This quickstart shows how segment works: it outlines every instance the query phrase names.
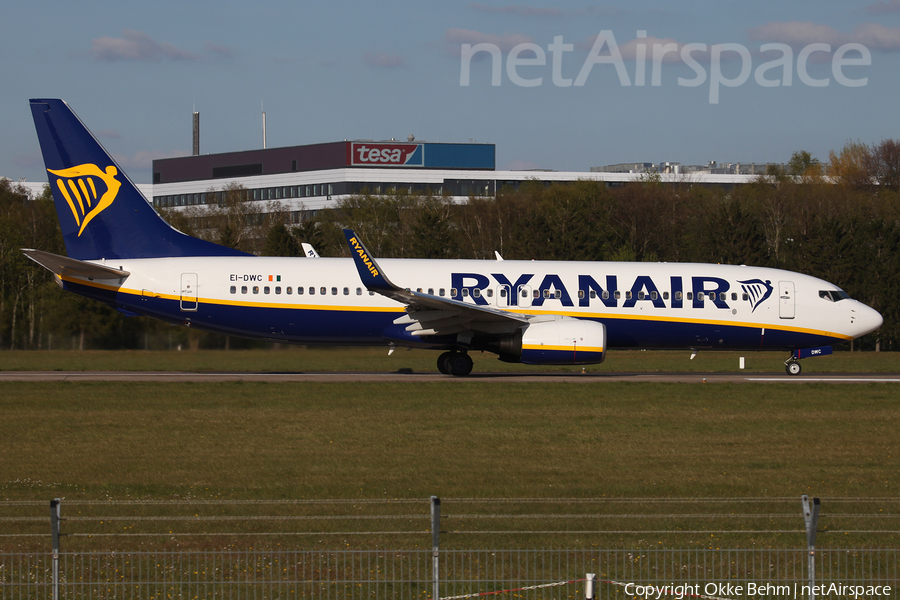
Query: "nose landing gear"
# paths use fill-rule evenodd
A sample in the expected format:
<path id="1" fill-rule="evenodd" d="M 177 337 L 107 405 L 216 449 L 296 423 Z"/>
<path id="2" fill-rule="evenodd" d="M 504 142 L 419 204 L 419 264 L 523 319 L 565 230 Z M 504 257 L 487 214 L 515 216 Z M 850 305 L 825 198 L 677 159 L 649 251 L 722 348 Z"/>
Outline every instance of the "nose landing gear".
<path id="1" fill-rule="evenodd" d="M 793 355 L 785 362 L 785 369 L 788 374 L 793 376 L 801 373 L 802 369 L 801 365 Z"/>
<path id="2" fill-rule="evenodd" d="M 801 373 L 802 368 L 798 361 L 804 358 L 823 356 L 829 355 L 833 353 L 833 348 L 830 346 L 824 346 L 815 348 L 797 349 L 793 350 L 790 358 L 785 361 L 785 368 L 787 373 L 793 376 Z"/>

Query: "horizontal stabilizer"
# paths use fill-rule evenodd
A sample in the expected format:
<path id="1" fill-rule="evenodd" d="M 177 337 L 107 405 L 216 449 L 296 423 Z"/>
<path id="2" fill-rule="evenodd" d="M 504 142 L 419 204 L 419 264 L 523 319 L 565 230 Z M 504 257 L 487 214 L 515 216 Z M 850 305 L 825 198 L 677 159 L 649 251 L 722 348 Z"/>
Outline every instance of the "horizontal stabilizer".
<path id="1" fill-rule="evenodd" d="M 131 275 L 129 271 L 109 267 L 66 257 L 35 249 L 22 249 L 23 253 L 30 259 L 59 276 L 70 276 L 94 279 L 124 279 Z"/>

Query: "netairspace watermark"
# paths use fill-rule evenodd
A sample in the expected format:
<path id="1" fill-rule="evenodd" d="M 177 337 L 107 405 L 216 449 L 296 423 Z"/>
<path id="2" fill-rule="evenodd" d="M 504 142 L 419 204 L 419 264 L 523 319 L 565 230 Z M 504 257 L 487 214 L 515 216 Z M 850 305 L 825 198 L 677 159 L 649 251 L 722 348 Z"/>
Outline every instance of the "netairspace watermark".
<path id="1" fill-rule="evenodd" d="M 894 588 L 886 585 L 850 585 L 839 583 L 833 583 L 809 586 L 797 583 L 789 584 L 757 583 L 751 582 L 739 584 L 711 582 L 704 584 L 678 584 L 660 585 L 628 583 L 624 587 L 625 596 L 633 596 L 655 600 L 670 599 L 680 600 L 688 598 L 707 598 L 719 600 L 741 597 L 767 597 L 800 599 L 818 596 L 857 598 L 878 598 L 890 595 Z"/>
<path id="2" fill-rule="evenodd" d="M 780 55 L 753 68 L 753 56 L 748 48 L 738 43 L 713 44 L 695 43 L 682 44 L 667 41 L 639 42 L 647 37 L 646 31 L 637 31 L 637 43 L 628 47 L 634 52 L 634 86 L 647 86 L 647 61 L 651 61 L 650 86 L 662 86 L 663 63 L 682 62 L 695 72 L 693 78 L 677 77 L 678 86 L 697 87 L 709 83 L 709 104 L 718 104 L 722 87 L 738 87 L 748 82 L 752 74 L 756 83 L 763 87 L 793 86 L 794 64 L 801 84 L 811 87 L 828 87 L 831 77 L 814 78 L 809 72 L 810 57 L 816 53 L 832 53 L 831 45 L 826 43 L 812 43 L 801 48 L 794 59 L 794 48 L 782 43 L 761 44 L 758 55 L 777 51 Z M 596 65 L 613 65 L 622 87 L 632 86 L 632 82 L 621 51 L 611 30 L 603 30 L 599 34 L 575 79 L 563 77 L 564 53 L 574 51 L 576 45 L 563 42 L 563 36 L 555 36 L 546 51 L 537 44 L 529 42 L 518 44 L 509 50 L 506 60 L 506 75 L 512 84 L 521 87 L 536 87 L 544 84 L 544 76 L 525 78 L 519 68 L 531 68 L 529 74 L 534 75 L 534 67 L 546 67 L 550 56 L 552 84 L 558 87 L 584 86 Z M 871 66 L 871 51 L 861 43 L 845 43 L 836 49 L 831 57 L 831 71 L 835 83 L 847 87 L 867 86 L 868 77 L 850 78 L 844 72 L 845 67 Z M 471 60 L 489 55 L 491 59 L 491 86 L 501 86 L 503 60 L 501 48 L 493 42 L 461 45 L 460 87 L 471 86 Z M 731 78 L 722 71 L 722 63 L 739 58 L 741 71 Z M 698 57 L 709 65 L 709 73 Z"/>

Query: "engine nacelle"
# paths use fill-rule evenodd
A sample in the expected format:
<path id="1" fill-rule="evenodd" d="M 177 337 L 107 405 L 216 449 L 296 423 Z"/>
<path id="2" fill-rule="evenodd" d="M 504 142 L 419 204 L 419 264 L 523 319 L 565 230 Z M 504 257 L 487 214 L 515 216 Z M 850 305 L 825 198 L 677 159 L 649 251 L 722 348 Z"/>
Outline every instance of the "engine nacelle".
<path id="1" fill-rule="evenodd" d="M 603 362 L 605 355 L 606 328 L 602 323 L 571 318 L 563 318 L 558 320 L 533 323 L 525 327 L 521 335 L 520 362 L 527 364 L 558 365 L 595 364 Z"/>

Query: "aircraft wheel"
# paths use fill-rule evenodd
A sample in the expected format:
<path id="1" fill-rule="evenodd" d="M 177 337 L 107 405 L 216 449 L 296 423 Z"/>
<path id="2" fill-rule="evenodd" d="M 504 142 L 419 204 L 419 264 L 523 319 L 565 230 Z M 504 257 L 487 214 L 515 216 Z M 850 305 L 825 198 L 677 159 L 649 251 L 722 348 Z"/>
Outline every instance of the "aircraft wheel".
<path id="1" fill-rule="evenodd" d="M 438 357 L 437 362 L 437 367 L 439 371 L 443 374 L 450 374 L 450 360 L 453 356 L 454 353 L 449 351 L 443 353 Z"/>
<path id="2" fill-rule="evenodd" d="M 473 368 L 473 360 L 465 353 L 453 353 L 448 361 L 450 373 L 455 376 L 466 376 L 470 374 Z"/>
<path id="3" fill-rule="evenodd" d="M 800 374 L 802 370 L 800 363 L 795 361 L 791 361 L 786 366 L 786 372 L 790 375 L 794 376 Z"/>

